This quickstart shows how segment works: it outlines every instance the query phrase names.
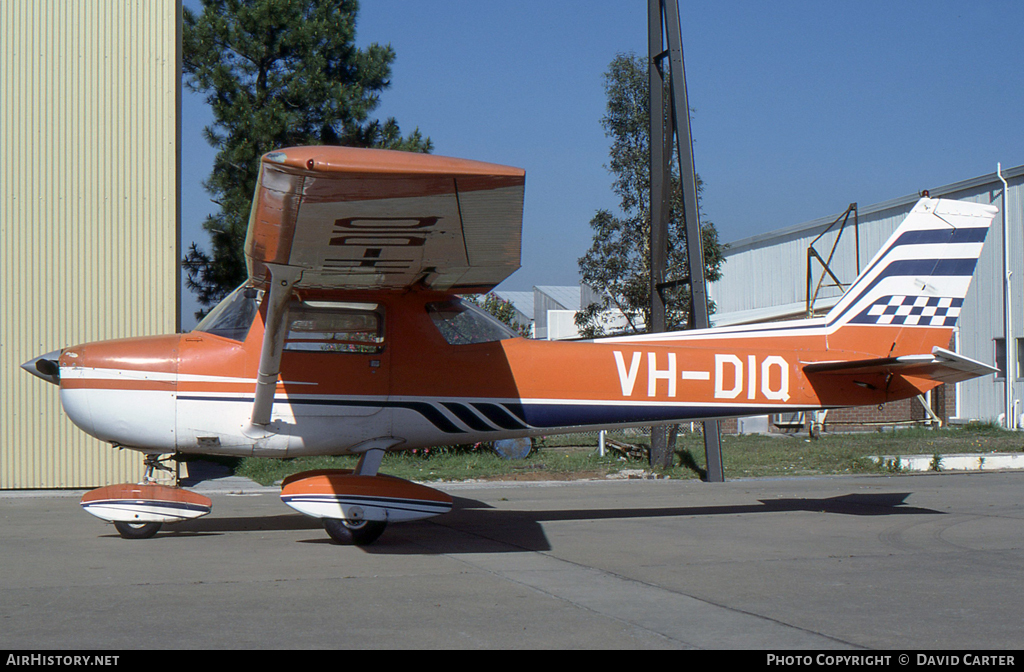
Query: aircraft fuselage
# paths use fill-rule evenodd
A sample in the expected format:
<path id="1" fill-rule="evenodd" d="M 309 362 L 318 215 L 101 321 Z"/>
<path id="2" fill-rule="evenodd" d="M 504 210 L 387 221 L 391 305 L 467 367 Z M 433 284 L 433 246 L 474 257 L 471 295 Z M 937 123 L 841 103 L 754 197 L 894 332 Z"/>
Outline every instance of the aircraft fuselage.
<path id="1" fill-rule="evenodd" d="M 918 394 L 938 384 L 933 381 L 891 377 L 881 373 L 819 379 L 802 371 L 806 363 L 898 355 L 949 342 L 951 328 L 916 328 L 912 339 L 904 333 L 895 352 L 892 348 L 898 328 L 848 326 L 831 334 L 823 320 L 619 338 L 588 342 L 553 342 L 496 337 L 444 319 L 461 319 L 447 294 L 424 291 L 345 293 L 344 298 L 307 291 L 293 305 L 270 424 L 253 426 L 251 419 L 266 307 L 251 307 L 251 326 L 163 336 L 91 343 L 64 349 L 59 359 L 61 400 L 69 417 L 85 431 L 104 441 L 152 453 L 182 453 L 285 457 L 362 452 L 371 447 L 406 449 L 579 431 L 885 402 Z"/>

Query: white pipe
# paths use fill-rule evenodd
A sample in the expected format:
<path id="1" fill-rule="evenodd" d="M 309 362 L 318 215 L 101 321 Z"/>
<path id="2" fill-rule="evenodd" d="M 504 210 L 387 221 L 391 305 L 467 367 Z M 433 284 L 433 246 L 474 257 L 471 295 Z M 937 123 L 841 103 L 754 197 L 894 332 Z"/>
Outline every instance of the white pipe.
<path id="1" fill-rule="evenodd" d="M 1004 367 L 1004 383 L 1005 407 L 1004 412 L 1006 428 L 1011 430 L 1016 428 L 1013 398 L 1013 381 L 1016 373 L 1015 360 L 1016 345 L 1013 336 L 1011 311 L 1012 307 L 1010 256 L 1010 237 L 1007 214 L 1008 206 L 1008 185 L 1001 173 L 1001 164 L 997 162 L 997 175 L 1003 186 L 1002 209 L 1004 267 Z"/>
<path id="2" fill-rule="evenodd" d="M 961 418 L 961 381 L 954 384 L 954 417 L 958 419 Z M 955 353 L 960 354 L 960 341 L 959 326 L 954 326 L 953 341 L 953 350 Z"/>

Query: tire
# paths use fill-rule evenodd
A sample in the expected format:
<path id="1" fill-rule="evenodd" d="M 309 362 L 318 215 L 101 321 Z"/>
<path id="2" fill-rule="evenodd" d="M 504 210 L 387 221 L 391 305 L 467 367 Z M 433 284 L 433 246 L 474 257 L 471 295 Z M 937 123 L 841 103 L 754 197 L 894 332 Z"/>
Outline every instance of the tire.
<path id="1" fill-rule="evenodd" d="M 163 524 L 159 522 L 141 523 L 119 522 L 115 520 L 114 525 L 122 538 L 127 539 L 147 539 L 153 537 L 160 529 Z"/>
<path id="2" fill-rule="evenodd" d="M 323 518 L 322 523 L 327 533 L 336 544 L 363 546 L 371 544 L 378 539 L 387 526 L 387 521 L 361 521 L 357 523 L 347 521 L 340 519 Z"/>

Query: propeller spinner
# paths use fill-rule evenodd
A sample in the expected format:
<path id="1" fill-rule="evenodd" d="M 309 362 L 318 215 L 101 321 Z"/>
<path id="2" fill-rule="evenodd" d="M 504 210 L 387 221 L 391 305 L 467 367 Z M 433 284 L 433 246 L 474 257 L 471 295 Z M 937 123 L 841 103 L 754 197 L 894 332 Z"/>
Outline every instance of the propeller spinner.
<path id="1" fill-rule="evenodd" d="M 61 354 L 61 350 L 56 350 L 34 358 L 22 364 L 21 367 L 28 372 L 48 382 L 59 385 L 60 379 L 59 365 L 58 361 Z"/>

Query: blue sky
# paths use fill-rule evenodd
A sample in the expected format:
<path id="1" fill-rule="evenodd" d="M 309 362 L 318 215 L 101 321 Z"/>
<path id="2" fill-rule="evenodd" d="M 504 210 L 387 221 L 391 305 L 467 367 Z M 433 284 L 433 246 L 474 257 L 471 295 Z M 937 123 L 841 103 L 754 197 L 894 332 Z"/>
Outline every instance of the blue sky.
<path id="1" fill-rule="evenodd" d="M 1011 1 L 800 1 L 680 0 L 687 81 L 691 105 L 695 164 L 705 184 L 703 208 L 725 243 L 842 211 L 853 201 L 864 206 L 995 171 L 997 161 L 1007 168 L 1024 164 L 1024 138 L 1020 123 L 1024 108 L 1024 3 Z M 590 220 L 597 209 L 617 207 L 607 167 L 609 142 L 600 123 L 605 103 L 602 75 L 617 52 L 647 53 L 646 4 L 643 0 L 517 0 L 499 3 L 462 0 L 363 0 L 358 25 L 358 44 L 390 43 L 396 51 L 391 89 L 383 94 L 377 117 L 395 117 L 406 133 L 417 127 L 434 141 L 435 153 L 523 167 L 527 174 L 521 269 L 502 284 L 501 289 L 526 290 L 535 285 L 565 285 L 578 283 L 577 260 L 591 244 Z M 203 99 L 186 92 L 183 107 L 183 246 L 207 241 L 200 222 L 213 206 L 201 186 L 215 155 L 200 133 L 211 120 Z M 194 305 L 186 298 L 182 317 L 188 329 Z"/>

